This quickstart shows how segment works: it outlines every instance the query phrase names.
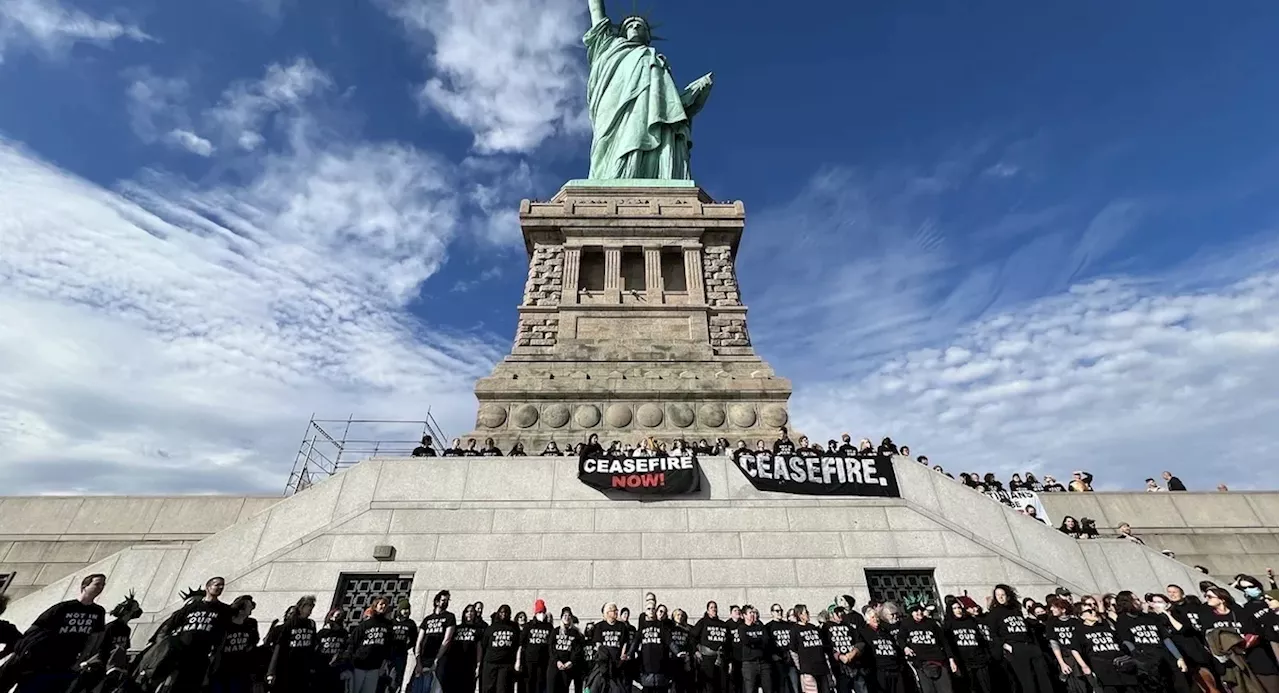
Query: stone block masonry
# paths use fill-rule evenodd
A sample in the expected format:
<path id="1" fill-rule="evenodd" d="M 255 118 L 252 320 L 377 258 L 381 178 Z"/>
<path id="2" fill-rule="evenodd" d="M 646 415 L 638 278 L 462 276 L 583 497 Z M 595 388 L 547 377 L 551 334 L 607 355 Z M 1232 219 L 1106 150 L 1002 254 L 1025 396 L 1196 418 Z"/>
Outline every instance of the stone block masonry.
<path id="1" fill-rule="evenodd" d="M 788 422 L 787 402 L 792 388 L 753 349 L 734 264 L 745 225 L 745 211 L 741 202 L 717 203 L 696 186 L 662 187 L 639 181 L 627 186 L 566 185 L 550 202 L 522 201 L 520 219 L 529 265 L 511 353 L 475 385 L 479 406 L 475 429 L 463 438 L 493 438 L 504 450 L 521 441 L 526 450 L 540 450 L 549 441 L 568 446 L 595 432 L 604 440 L 638 443 L 645 436 L 660 439 L 771 438 L 777 427 Z"/>

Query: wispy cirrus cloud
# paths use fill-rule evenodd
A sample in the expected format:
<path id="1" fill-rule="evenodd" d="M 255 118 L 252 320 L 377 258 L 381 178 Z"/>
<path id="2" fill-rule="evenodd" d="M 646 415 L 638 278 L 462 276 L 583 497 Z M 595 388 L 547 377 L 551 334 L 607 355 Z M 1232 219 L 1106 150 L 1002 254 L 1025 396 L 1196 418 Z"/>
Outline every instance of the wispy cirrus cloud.
<path id="1" fill-rule="evenodd" d="M 116 40 L 150 41 L 155 40 L 135 24 L 109 19 L 98 18 L 78 9 L 67 7 L 54 0 L 0 0 L 0 64 L 4 59 L 6 52 L 21 49 L 35 50 L 48 57 L 59 57 L 77 43 L 88 43 L 104 47 Z"/>
<path id="2" fill-rule="evenodd" d="M 583 133 L 588 129 L 584 108 L 585 67 L 581 51 L 581 38 L 589 25 L 583 5 L 577 0 L 553 0 L 534 4 L 524 0 L 498 0 L 491 2 L 472 2 L 468 0 L 380 0 L 387 13 L 400 22 L 411 41 L 427 54 L 431 74 L 418 93 L 423 104 L 474 131 L 474 148 L 481 153 L 527 153 L 559 133 Z"/>
<path id="3" fill-rule="evenodd" d="M 200 184 L 154 169 L 107 190 L 59 169 L 12 142 L 0 142 L 0 234 L 8 251 L 0 261 L 0 412 L 0 431 L 10 443 L 0 455 L 0 482 L 9 492 L 86 490 L 101 492 L 201 490 L 278 491 L 292 461 L 298 427 L 312 412 L 360 411 L 389 418 L 419 418 L 429 404 L 448 429 L 468 428 L 473 408 L 471 384 L 501 354 L 486 338 L 426 325 L 405 311 L 421 283 L 438 269 L 461 226 L 454 167 L 432 155 L 396 142 L 366 142 L 344 134 L 305 110 L 288 114 L 289 139 L 259 148 L 249 176 Z M 288 67 L 268 69 L 266 84 L 244 85 L 244 94 L 280 94 L 278 78 Z"/>
<path id="4" fill-rule="evenodd" d="M 126 72 L 126 78 L 129 82 L 126 92 L 131 129 L 140 140 L 147 143 L 160 143 L 204 157 L 210 157 L 216 150 L 212 142 L 196 133 L 187 111 L 187 102 L 190 87 L 184 79 L 158 76 L 146 68 L 136 68 Z"/>

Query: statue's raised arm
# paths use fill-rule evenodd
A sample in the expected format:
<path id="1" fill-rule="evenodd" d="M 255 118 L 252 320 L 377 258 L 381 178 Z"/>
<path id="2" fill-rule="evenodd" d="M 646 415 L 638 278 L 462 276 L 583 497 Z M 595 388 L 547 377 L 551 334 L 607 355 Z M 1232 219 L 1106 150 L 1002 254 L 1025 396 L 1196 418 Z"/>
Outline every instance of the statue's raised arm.
<path id="1" fill-rule="evenodd" d="M 588 0 L 588 6 L 591 18 L 591 22 L 593 26 L 597 24 L 602 20 L 607 19 L 607 17 L 604 6 L 604 0 Z"/>
<path id="2" fill-rule="evenodd" d="M 652 47 L 653 35 L 647 17 L 631 13 L 614 24 L 605 13 L 604 0 L 587 0 L 592 24 L 583 38 L 589 61 L 587 99 L 592 128 L 591 166 L 589 179 L 671 179 L 690 180 L 691 120 L 707 101 L 713 77 L 708 73 L 683 89 L 677 88 L 667 58 Z"/>

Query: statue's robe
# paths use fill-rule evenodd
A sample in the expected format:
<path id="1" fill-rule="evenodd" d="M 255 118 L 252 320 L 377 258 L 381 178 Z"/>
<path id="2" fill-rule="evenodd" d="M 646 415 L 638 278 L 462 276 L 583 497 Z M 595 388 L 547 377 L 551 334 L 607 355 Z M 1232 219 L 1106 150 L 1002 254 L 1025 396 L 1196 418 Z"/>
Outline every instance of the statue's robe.
<path id="1" fill-rule="evenodd" d="M 620 28 L 606 18 L 596 23 L 583 37 L 589 57 L 588 104 L 593 133 L 589 178 L 594 179 L 646 178 L 691 180 L 689 152 L 692 146 L 690 120 L 685 108 L 694 96 L 677 88 L 666 61 L 653 47 L 628 40 L 622 36 Z"/>

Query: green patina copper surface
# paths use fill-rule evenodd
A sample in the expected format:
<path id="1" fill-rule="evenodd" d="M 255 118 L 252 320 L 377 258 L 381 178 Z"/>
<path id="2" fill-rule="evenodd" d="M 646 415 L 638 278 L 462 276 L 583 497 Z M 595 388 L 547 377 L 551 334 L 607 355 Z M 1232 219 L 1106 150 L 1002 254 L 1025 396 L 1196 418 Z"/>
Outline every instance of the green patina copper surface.
<path id="1" fill-rule="evenodd" d="M 589 63 L 587 94 L 592 130 L 591 160 L 589 176 L 590 180 L 647 179 L 691 180 L 690 154 L 692 117 L 704 106 L 712 85 L 712 74 L 708 73 L 681 90 L 676 85 L 666 58 L 649 44 L 653 39 L 647 19 L 636 15 L 627 16 L 619 23 L 612 22 L 605 13 L 603 0 L 588 0 L 592 25 L 582 39 L 587 48 Z"/>

